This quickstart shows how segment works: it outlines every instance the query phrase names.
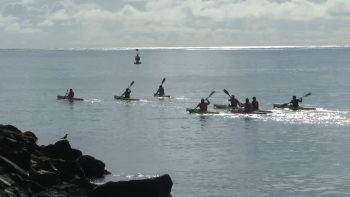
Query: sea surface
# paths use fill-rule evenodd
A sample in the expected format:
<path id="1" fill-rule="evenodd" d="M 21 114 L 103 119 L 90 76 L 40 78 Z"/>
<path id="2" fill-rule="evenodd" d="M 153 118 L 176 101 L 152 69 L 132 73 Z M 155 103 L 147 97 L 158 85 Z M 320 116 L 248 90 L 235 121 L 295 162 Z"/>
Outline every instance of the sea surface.
<path id="1" fill-rule="evenodd" d="M 135 48 L 85 49 L 0 49 L 0 124 L 13 124 L 23 131 L 32 131 L 39 137 L 38 145 L 53 144 L 66 134 L 72 146 L 105 162 L 112 175 L 93 181 L 99 184 L 109 181 L 133 180 L 169 174 L 174 182 L 172 193 L 173 197 L 246 196 L 350 196 L 350 47 L 328 46 L 324 47 L 262 47 L 188 48 L 140 48 L 141 65 L 134 65 Z M 228 111 L 213 109 L 213 104 L 227 104 L 229 99 L 222 89 L 226 89 L 241 101 L 256 96 L 262 109 L 273 110 L 271 115 L 248 115 L 232 114 Z M 313 94 L 304 99 L 302 105 L 318 108 L 314 111 L 274 110 L 272 104 L 289 102 L 295 94 L 298 98 L 309 92 Z M 186 108 L 195 108 L 202 98 L 206 98 L 212 90 L 217 92 L 210 98 L 209 111 L 220 111 L 219 115 L 199 115 L 186 113 Z M 134 102 L 114 100 L 113 96 L 122 94 L 133 80 L 131 96 L 142 100 Z M 64 95 L 69 88 L 73 89 L 76 96 L 87 100 L 71 102 L 57 99 L 57 95 Z M 171 99 L 160 99 L 152 97 L 164 77 L 165 93 L 171 95 Z"/>

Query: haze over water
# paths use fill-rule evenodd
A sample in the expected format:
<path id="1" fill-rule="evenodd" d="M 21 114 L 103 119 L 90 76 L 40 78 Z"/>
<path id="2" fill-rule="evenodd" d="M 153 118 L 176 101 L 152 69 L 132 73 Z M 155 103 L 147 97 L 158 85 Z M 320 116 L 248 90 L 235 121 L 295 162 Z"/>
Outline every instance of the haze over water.
<path id="1" fill-rule="evenodd" d="M 23 131 L 32 130 L 39 138 L 38 144 L 45 145 L 54 143 L 66 134 L 72 146 L 105 162 L 106 168 L 114 174 L 94 182 L 101 183 L 108 181 L 130 180 L 168 174 L 172 177 L 174 183 L 172 193 L 174 197 L 185 196 L 344 196 L 350 195 L 350 142 L 350 105 L 350 47 L 277 47 L 221 48 L 140 49 L 141 65 L 134 65 L 135 49 L 110 49 L 32 50 L 28 49 L 0 50 L 0 124 L 13 124 Z M 214 104 L 225 104 L 229 98 L 222 89 L 226 89 L 241 101 L 256 96 L 262 109 L 272 110 L 272 104 L 289 102 L 293 95 L 300 97 L 311 91 L 311 96 L 304 99 L 302 106 L 317 107 L 317 111 L 304 111 L 274 110 L 272 115 L 239 115 L 212 108 Z M 209 111 L 220 111 L 220 115 L 202 115 L 188 114 L 185 109 L 194 107 L 213 90 L 217 91 L 210 99 Z M 135 84 L 131 88 L 133 98 L 141 98 L 139 102 L 126 102 L 112 99 L 114 95 L 121 95 L 133 80 Z M 57 95 L 64 95 L 69 87 L 74 89 L 75 96 L 88 100 L 72 103 L 56 99 Z M 165 93 L 171 95 L 171 99 L 158 100 L 152 96 L 165 77 Z"/>

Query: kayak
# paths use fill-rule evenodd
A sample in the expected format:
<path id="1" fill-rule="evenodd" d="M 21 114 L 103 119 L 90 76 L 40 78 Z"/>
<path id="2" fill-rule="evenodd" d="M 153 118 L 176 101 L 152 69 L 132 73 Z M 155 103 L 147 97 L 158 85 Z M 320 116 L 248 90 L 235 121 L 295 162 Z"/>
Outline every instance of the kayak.
<path id="1" fill-rule="evenodd" d="M 242 109 L 242 110 L 245 108 L 241 107 L 232 107 L 228 105 L 224 105 L 214 104 L 214 108 L 221 109 Z"/>
<path id="2" fill-rule="evenodd" d="M 190 112 L 190 113 L 205 114 L 219 114 L 219 112 L 209 111 L 199 111 L 201 110 L 187 108 L 186 111 Z"/>
<path id="3" fill-rule="evenodd" d="M 256 111 L 247 112 L 240 110 L 233 110 L 230 112 L 234 113 L 245 114 L 268 114 L 266 112 L 262 112 Z"/>
<path id="4" fill-rule="evenodd" d="M 233 110 L 231 109 L 236 110 L 242 111 L 245 109 L 242 107 L 232 107 L 228 105 L 222 105 L 214 104 L 214 108 L 221 109 L 226 109 Z M 274 112 L 268 110 L 256 109 L 257 110 L 252 110 L 256 112 L 272 113 Z"/>
<path id="5" fill-rule="evenodd" d="M 170 95 L 165 95 L 161 96 L 158 94 L 154 94 L 154 97 L 169 98 L 170 98 Z"/>
<path id="6" fill-rule="evenodd" d="M 58 95 L 57 98 L 58 99 L 64 99 L 71 100 L 81 101 L 85 100 L 81 98 L 74 98 L 76 97 L 69 99 L 68 98 L 67 96 L 62 96 Z"/>
<path id="7" fill-rule="evenodd" d="M 130 97 L 131 98 L 127 98 L 120 96 L 116 96 L 115 94 L 114 98 L 120 100 L 134 101 L 137 101 L 141 99 L 132 98 Z"/>
<path id="8" fill-rule="evenodd" d="M 295 107 L 293 107 L 289 105 L 282 106 L 282 104 L 273 104 L 273 107 L 276 108 L 288 108 L 292 110 L 317 110 L 314 108 L 301 106 Z"/>

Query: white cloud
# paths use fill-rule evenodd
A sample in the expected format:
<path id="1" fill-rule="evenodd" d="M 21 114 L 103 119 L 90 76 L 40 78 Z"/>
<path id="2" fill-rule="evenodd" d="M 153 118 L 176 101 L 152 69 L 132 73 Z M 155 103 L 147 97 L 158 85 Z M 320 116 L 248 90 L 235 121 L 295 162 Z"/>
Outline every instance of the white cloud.
<path id="1" fill-rule="evenodd" d="M 54 24 L 51 20 L 47 19 L 41 23 L 38 24 L 38 26 L 53 26 Z"/>
<path id="2" fill-rule="evenodd" d="M 43 31 L 37 28 L 25 27 L 27 28 L 21 28 L 20 24 L 18 23 L 14 23 L 12 24 L 11 24 L 6 27 L 4 31 L 6 32 L 17 33 L 39 33 L 43 32 Z"/>

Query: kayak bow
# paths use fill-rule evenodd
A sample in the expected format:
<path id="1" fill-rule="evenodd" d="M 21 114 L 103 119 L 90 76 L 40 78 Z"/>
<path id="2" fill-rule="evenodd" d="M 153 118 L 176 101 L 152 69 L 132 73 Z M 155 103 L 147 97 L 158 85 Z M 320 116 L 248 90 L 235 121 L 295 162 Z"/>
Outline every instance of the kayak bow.
<path id="1" fill-rule="evenodd" d="M 288 108 L 292 110 L 317 110 L 314 108 L 301 106 L 295 107 L 288 105 L 277 104 L 273 104 L 273 107 L 276 108 Z"/>
<path id="2" fill-rule="evenodd" d="M 85 100 L 81 98 L 74 98 L 76 97 L 72 98 L 68 98 L 67 96 L 62 96 L 58 95 L 57 98 L 58 99 L 71 100 L 81 101 Z"/>
<path id="3" fill-rule="evenodd" d="M 186 111 L 191 112 L 189 113 L 204 114 L 219 114 L 219 112 L 209 111 L 202 111 L 200 110 L 187 108 Z"/>
<path id="4" fill-rule="evenodd" d="M 141 99 L 131 98 L 127 98 L 120 96 L 116 96 L 115 94 L 114 98 L 120 100 L 134 101 L 137 101 Z"/>

